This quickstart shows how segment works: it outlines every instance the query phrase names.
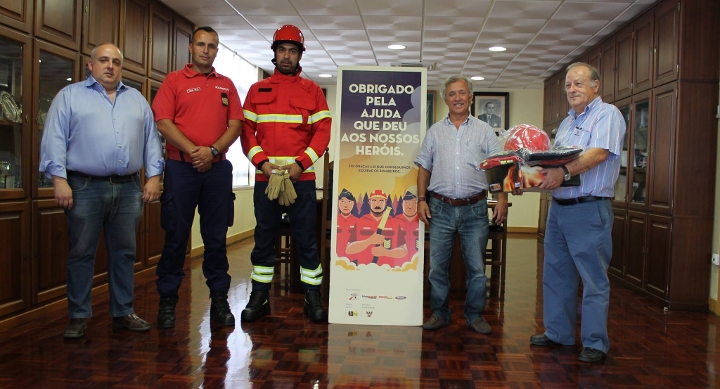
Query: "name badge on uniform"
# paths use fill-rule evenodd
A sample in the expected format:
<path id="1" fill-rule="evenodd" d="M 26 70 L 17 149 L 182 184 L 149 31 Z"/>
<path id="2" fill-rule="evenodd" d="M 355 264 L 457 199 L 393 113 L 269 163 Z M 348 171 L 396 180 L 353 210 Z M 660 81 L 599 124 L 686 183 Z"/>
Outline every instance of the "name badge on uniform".
<path id="1" fill-rule="evenodd" d="M 229 104 L 228 96 L 227 93 L 221 93 L 221 101 L 223 106 L 228 106 Z"/>

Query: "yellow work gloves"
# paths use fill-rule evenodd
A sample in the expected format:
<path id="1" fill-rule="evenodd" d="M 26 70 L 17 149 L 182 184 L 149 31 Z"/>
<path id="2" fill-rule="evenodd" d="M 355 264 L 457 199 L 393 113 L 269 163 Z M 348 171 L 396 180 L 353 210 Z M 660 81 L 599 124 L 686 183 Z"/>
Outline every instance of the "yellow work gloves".
<path id="1" fill-rule="evenodd" d="M 289 176 L 288 171 L 284 171 L 287 173 L 284 174 L 280 192 L 279 197 L 279 204 L 286 206 L 294 203 L 297 196 L 294 186 Z"/>
<path id="2" fill-rule="evenodd" d="M 272 173 L 269 179 L 268 185 L 265 191 L 265 193 L 271 201 L 277 199 L 281 191 L 281 187 L 283 182 L 283 176 L 285 171 L 279 170 Z"/>

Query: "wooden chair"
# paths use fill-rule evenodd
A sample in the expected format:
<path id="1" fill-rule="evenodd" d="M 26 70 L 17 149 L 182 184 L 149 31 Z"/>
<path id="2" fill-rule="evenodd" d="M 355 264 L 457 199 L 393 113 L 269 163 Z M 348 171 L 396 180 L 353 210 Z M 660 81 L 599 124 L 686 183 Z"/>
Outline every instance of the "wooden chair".
<path id="1" fill-rule="evenodd" d="M 485 265 L 491 267 L 490 276 L 490 296 L 497 296 L 502 294 L 504 290 L 506 267 L 507 226 L 507 220 L 503 223 L 499 225 L 495 224 L 491 220 L 489 228 L 488 240 L 490 244 L 486 249 L 485 258 Z"/>

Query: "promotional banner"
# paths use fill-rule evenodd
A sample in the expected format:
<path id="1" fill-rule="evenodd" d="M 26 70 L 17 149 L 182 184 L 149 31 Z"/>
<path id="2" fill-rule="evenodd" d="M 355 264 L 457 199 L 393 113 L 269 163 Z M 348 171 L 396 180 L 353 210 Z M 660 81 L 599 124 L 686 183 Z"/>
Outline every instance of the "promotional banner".
<path id="1" fill-rule="evenodd" d="M 340 125 L 339 134 L 335 136 L 335 156 L 332 195 L 333 207 L 332 243 L 330 261 L 330 289 L 329 322 L 336 323 L 384 325 L 422 325 L 424 250 L 424 230 L 417 214 L 417 168 L 413 162 L 419 151 L 426 129 L 426 70 L 412 68 L 340 67 L 338 73 L 337 112 L 333 120 Z"/>

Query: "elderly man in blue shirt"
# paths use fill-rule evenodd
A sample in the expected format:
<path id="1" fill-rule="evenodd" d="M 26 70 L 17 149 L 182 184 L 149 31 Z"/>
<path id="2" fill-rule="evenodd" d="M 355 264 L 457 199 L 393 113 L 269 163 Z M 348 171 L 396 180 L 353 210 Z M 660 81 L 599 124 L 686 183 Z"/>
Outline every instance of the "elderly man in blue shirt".
<path id="1" fill-rule="evenodd" d="M 110 296 L 109 314 L 113 317 L 112 326 L 133 331 L 147 331 L 151 325 L 134 313 L 133 304 L 134 269 L 136 246 L 136 233 L 143 210 L 144 204 L 157 199 L 160 193 L 160 176 L 164 167 L 162 148 L 149 104 L 139 92 L 121 83 L 123 55 L 113 44 L 104 44 L 94 48 L 87 65 L 91 72 L 87 80 L 69 85 L 56 95 L 47 114 L 41 146 L 39 171 L 53 180 L 56 204 L 64 208 L 67 217 L 70 248 L 67 263 L 67 290 L 70 321 L 64 332 L 64 338 L 82 338 L 87 328 L 86 319 L 92 316 L 91 295 L 95 258 L 101 231 L 104 227 L 108 259 L 108 276 Z M 145 165 L 146 183 L 142 186 L 139 171 Z"/>
<path id="2" fill-rule="evenodd" d="M 584 63 L 574 63 L 567 68 L 565 87 L 567 98 L 572 108 L 559 127 L 554 146 L 573 146 L 585 149 L 578 158 L 558 168 L 544 169 L 541 173 L 547 176 L 539 188 L 551 190 L 553 199 L 549 211 L 544 242 L 543 295 L 543 315 L 545 332 L 531 337 L 531 344 L 541 346 L 574 345 L 577 314 L 577 291 L 580 278 L 583 284 L 581 338 L 584 349 L 579 356 L 580 361 L 593 363 L 603 359 L 609 348 L 607 325 L 610 289 L 607 271 L 612 255 L 612 234 L 613 214 L 611 201 L 621 162 L 622 145 L 626 127 L 622 114 L 615 106 L 603 102 L 599 96 L 600 76 L 596 68 Z M 562 182 L 580 174 L 581 186 L 559 187 Z"/>
<path id="3" fill-rule="evenodd" d="M 479 169 L 480 161 L 501 150 L 499 143 L 493 129 L 486 123 L 470 115 L 470 107 L 473 96 L 473 84 L 469 78 L 457 75 L 449 77 L 444 83 L 442 95 L 449 109 L 449 115 L 435 124 L 428 130 L 415 163 L 419 168 L 417 181 L 418 195 L 418 215 L 425 224 L 430 226 L 430 268 L 429 279 L 431 286 L 430 304 L 433 314 L 422 326 L 427 330 L 437 330 L 450 324 L 451 312 L 448 305 L 450 284 L 449 272 L 455 236 L 459 235 L 463 249 L 462 253 L 467 272 L 467 291 L 464 312 L 467 325 L 474 331 L 485 334 L 491 333 L 491 327 L 481 315 L 486 303 L 486 276 L 484 272 L 484 256 L 488 238 L 489 226 L 487 199 L 488 184 L 484 172 Z M 493 217 L 498 225 L 505 220 L 507 213 L 507 194 L 500 193 Z"/>

